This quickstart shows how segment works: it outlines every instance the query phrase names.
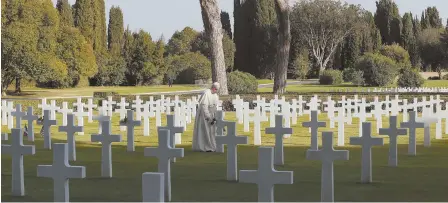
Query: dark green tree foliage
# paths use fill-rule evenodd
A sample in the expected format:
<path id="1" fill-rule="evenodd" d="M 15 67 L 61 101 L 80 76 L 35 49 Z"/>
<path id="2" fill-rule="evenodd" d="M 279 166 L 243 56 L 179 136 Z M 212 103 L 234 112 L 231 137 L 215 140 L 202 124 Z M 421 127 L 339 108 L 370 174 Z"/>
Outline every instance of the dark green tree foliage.
<path id="1" fill-rule="evenodd" d="M 224 11 L 222 11 L 220 15 L 221 16 L 221 20 L 222 26 L 225 32 L 231 40 L 233 37 L 231 25 L 229 13 L 228 13 Z"/>
<path id="2" fill-rule="evenodd" d="M 196 80 L 206 80 L 211 79 L 212 74 L 211 71 L 211 62 L 203 55 L 198 52 L 189 52 L 182 55 L 171 55 L 167 57 L 165 63 L 167 67 L 167 77 L 174 79 L 174 82 L 180 84 L 194 84 Z"/>
<path id="3" fill-rule="evenodd" d="M 421 23 L 422 30 L 427 29 L 431 27 L 429 18 L 426 16 L 426 12 L 424 10 L 422 13 L 420 24 Z"/>
<path id="4" fill-rule="evenodd" d="M 383 43 L 391 44 L 400 42 L 401 34 L 401 20 L 397 4 L 391 0 L 380 0 L 376 2 L 377 11 L 376 9 L 375 22 L 381 33 Z"/>
<path id="5" fill-rule="evenodd" d="M 258 83 L 255 77 L 247 73 L 242 72 L 238 71 L 233 71 L 227 75 L 227 79 L 229 91 L 230 94 L 243 94 L 256 93 L 258 89 Z"/>
<path id="6" fill-rule="evenodd" d="M 249 73 L 258 78 L 266 78 L 272 75 L 273 68 L 275 64 L 276 54 L 276 48 L 278 32 L 278 21 L 275 6 L 275 1 L 269 0 L 248 0 L 246 1 L 235 1 L 235 21 L 234 38 L 236 47 L 235 60 L 235 68 L 241 71 Z"/>
<path id="7" fill-rule="evenodd" d="M 422 27 L 420 21 L 416 15 L 415 18 L 413 20 L 413 27 L 414 35 L 417 39 L 418 36 L 420 36 L 422 29 Z"/>
<path id="8" fill-rule="evenodd" d="M 121 49 L 123 45 L 124 27 L 123 18 L 123 14 L 120 8 L 121 7 L 115 7 L 113 6 L 110 10 L 109 14 L 108 35 L 108 48 L 111 55 L 115 56 L 119 56 L 121 53 Z"/>
<path id="9" fill-rule="evenodd" d="M 441 28 L 443 27 L 442 20 L 439 15 L 439 12 L 437 8 L 435 7 L 428 7 L 425 11 L 425 23 L 427 23 L 427 26 L 424 28 Z"/>
<path id="10" fill-rule="evenodd" d="M 199 34 L 199 33 L 190 27 L 186 27 L 181 32 L 177 31 L 176 31 L 168 42 L 167 47 L 166 47 L 168 55 L 180 55 L 185 54 L 191 51 L 192 49 L 192 44 Z"/>
<path id="11" fill-rule="evenodd" d="M 87 42 L 93 44 L 94 40 L 95 31 L 94 28 L 95 22 L 94 24 L 95 16 L 94 18 L 95 12 L 91 2 L 95 0 L 76 0 L 76 2 L 73 7 L 74 7 L 74 22 L 76 27 L 81 31 L 82 35 L 86 38 Z"/>
<path id="12" fill-rule="evenodd" d="M 424 71 L 437 71 L 437 68 L 440 68 L 443 64 L 444 59 L 446 55 L 444 54 L 441 39 L 442 34 L 444 30 L 436 28 L 425 29 L 421 34 L 418 39 L 418 45 L 421 51 L 420 53 L 423 65 Z"/>
<path id="13" fill-rule="evenodd" d="M 158 73 L 155 66 L 152 62 L 152 58 L 154 53 L 155 46 L 149 33 L 141 30 L 137 33 L 133 33 L 133 41 L 131 59 L 130 66 L 127 67 L 126 73 L 126 77 L 129 85 L 140 85 L 151 84 L 154 78 L 156 78 Z"/>
<path id="14" fill-rule="evenodd" d="M 60 26 L 64 26 L 73 27 L 74 25 L 73 12 L 69 3 L 68 0 L 58 0 L 56 6 L 56 7 L 59 12 Z"/>
<path id="15" fill-rule="evenodd" d="M 398 73 L 398 69 L 397 65 L 394 60 L 386 56 L 384 56 L 378 53 L 367 53 L 356 62 L 355 69 L 358 70 L 363 71 L 363 76 L 365 84 L 369 86 L 385 86 L 393 83 L 395 78 Z"/>
<path id="16" fill-rule="evenodd" d="M 410 56 L 411 63 L 413 67 L 419 66 L 420 62 L 419 50 L 418 49 L 414 29 L 415 31 L 414 26 L 412 13 L 406 13 L 403 17 L 403 27 L 402 38 L 401 43 L 402 41 L 402 47 L 408 51 Z"/>
<path id="17" fill-rule="evenodd" d="M 94 9 L 94 37 L 93 46 L 95 51 L 104 52 L 107 50 L 107 36 L 106 17 L 105 4 L 104 0 L 93 0 L 92 2 L 92 6 Z"/>
<path id="18" fill-rule="evenodd" d="M 228 71 L 232 71 L 234 66 L 235 46 L 234 42 L 227 35 L 223 35 L 223 41 L 222 39 L 226 68 Z M 196 52 L 199 51 L 202 55 L 206 56 L 209 60 L 211 60 L 211 56 L 210 49 L 208 42 L 205 35 L 205 32 L 201 32 L 197 37 L 192 44 L 192 52 Z"/>
<path id="19" fill-rule="evenodd" d="M 397 80 L 397 85 L 400 87 L 420 87 L 424 84 L 425 80 L 424 79 L 420 74 L 418 70 L 410 68 L 405 68 L 400 75 L 398 81 Z"/>
<path id="20" fill-rule="evenodd" d="M 361 46 L 360 41 L 359 32 L 355 31 L 353 32 L 347 36 L 344 42 L 341 57 L 342 66 L 345 70 L 345 68 L 353 68 L 354 65 L 356 61 L 360 55 L 360 48 Z"/>
<path id="21" fill-rule="evenodd" d="M 162 83 L 163 80 L 166 73 L 166 69 L 167 69 L 164 58 L 165 48 L 165 42 L 163 37 L 162 35 L 156 43 L 152 58 L 152 62 L 154 65 L 156 69 L 157 74 L 156 75 L 151 83 L 154 84 L 158 84 Z"/>

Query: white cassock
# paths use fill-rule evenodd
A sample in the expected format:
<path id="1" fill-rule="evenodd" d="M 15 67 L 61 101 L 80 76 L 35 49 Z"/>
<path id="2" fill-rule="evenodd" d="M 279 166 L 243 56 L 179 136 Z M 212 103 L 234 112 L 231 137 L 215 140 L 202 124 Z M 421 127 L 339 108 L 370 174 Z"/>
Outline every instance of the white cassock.
<path id="1" fill-rule="evenodd" d="M 204 92 L 199 101 L 199 106 L 195 120 L 193 136 L 192 145 L 192 149 L 195 151 L 216 151 L 216 143 L 215 139 L 216 133 L 216 124 L 211 126 L 211 122 L 215 117 L 215 113 L 217 109 L 219 98 L 217 94 L 212 94 L 211 90 L 209 89 Z"/>

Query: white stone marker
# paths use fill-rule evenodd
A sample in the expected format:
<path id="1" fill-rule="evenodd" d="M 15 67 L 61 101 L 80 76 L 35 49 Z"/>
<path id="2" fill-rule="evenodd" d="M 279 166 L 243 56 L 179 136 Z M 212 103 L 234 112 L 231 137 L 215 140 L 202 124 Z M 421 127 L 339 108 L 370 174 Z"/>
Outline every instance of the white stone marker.
<path id="1" fill-rule="evenodd" d="M 56 120 L 56 110 L 57 112 L 60 108 L 56 105 L 56 101 L 55 100 L 51 100 L 50 103 L 51 103 L 49 107 L 48 105 L 48 110 L 50 110 L 51 115 L 51 119 L 54 120 Z"/>
<path id="2" fill-rule="evenodd" d="M 318 128 L 321 127 L 326 127 L 326 122 L 319 122 L 318 119 L 317 111 L 311 111 L 311 120 L 308 122 L 304 122 L 302 123 L 302 127 L 307 127 L 311 129 L 311 150 L 318 150 Z"/>
<path id="3" fill-rule="evenodd" d="M 7 125 L 7 101 L 5 100 L 1 100 L 1 121 L 2 125 Z"/>
<path id="4" fill-rule="evenodd" d="M 67 102 L 63 102 L 62 104 L 62 108 L 61 108 L 57 111 L 62 114 L 62 125 L 67 125 L 67 114 L 69 113 L 73 113 L 73 110 L 68 108 L 68 104 Z"/>
<path id="5" fill-rule="evenodd" d="M 434 117 L 422 115 L 424 116 L 421 118 L 417 118 L 417 121 L 420 122 L 424 123 L 424 147 L 429 147 L 431 146 L 431 142 L 430 127 L 432 123 L 437 123 L 438 119 Z M 424 112 L 423 114 L 425 114 Z"/>
<path id="6" fill-rule="evenodd" d="M 28 137 L 28 141 L 34 141 L 34 123 L 33 121 L 38 119 L 38 116 L 34 115 L 33 114 L 33 107 L 27 107 L 27 111 L 26 115 L 22 117 L 24 121 L 25 120 L 28 121 L 28 129 L 27 133 Z"/>
<path id="7" fill-rule="evenodd" d="M 111 132 L 111 126 L 110 128 L 111 122 L 109 121 L 102 121 L 103 130 L 101 134 L 95 134 L 91 136 L 91 142 L 101 142 L 102 146 L 102 154 L 101 169 L 101 173 L 102 177 L 112 177 L 112 153 L 111 146 L 112 142 L 121 142 L 121 135 L 112 135 Z"/>
<path id="8" fill-rule="evenodd" d="M 111 121 L 111 117 L 109 116 L 107 116 L 107 111 L 104 105 L 100 110 L 99 108 L 98 114 L 97 116 L 93 116 L 93 120 L 99 121 L 98 122 L 99 126 L 98 129 L 98 133 L 101 134 L 103 129 L 103 121 Z M 110 128 L 109 131 L 112 131 Z"/>
<path id="9" fill-rule="evenodd" d="M 176 144 L 180 144 L 181 143 L 176 143 L 175 138 L 177 133 L 182 133 L 184 132 L 184 128 L 175 126 L 175 120 L 174 115 L 166 115 L 167 119 L 167 126 L 159 127 L 158 126 L 158 130 L 167 130 L 169 131 L 170 141 L 170 147 L 174 149 Z M 174 157 L 170 160 L 173 162 L 175 162 L 176 158 Z"/>
<path id="10" fill-rule="evenodd" d="M 59 132 L 66 132 L 67 134 L 68 154 L 69 160 L 74 161 L 76 160 L 76 148 L 75 133 L 84 131 L 84 130 L 83 126 L 79 126 L 75 125 L 75 121 L 74 116 L 73 114 L 68 114 L 67 116 L 68 122 L 67 124 L 63 126 L 59 126 Z"/>
<path id="11" fill-rule="evenodd" d="M 290 103 L 285 101 L 282 105 L 281 110 L 280 116 L 281 114 L 283 117 L 284 122 L 284 126 L 289 128 L 290 126 L 291 128 L 291 107 Z M 286 134 L 285 133 L 284 138 L 288 138 L 292 135 L 290 134 Z M 261 140 L 261 136 L 260 134 L 260 138 Z"/>
<path id="12" fill-rule="evenodd" d="M 234 99 L 233 98 L 232 103 L 236 111 L 236 116 L 238 120 L 238 123 L 241 124 L 243 123 L 243 105 L 244 101 L 241 99 L 240 99 L 239 95 L 236 95 L 236 99 Z"/>
<path id="13" fill-rule="evenodd" d="M 94 104 L 93 105 L 93 100 L 92 98 L 88 98 L 88 102 L 87 105 L 84 106 L 86 107 L 88 111 L 87 110 L 88 114 L 88 122 L 91 123 L 93 122 L 93 108 L 95 108 L 98 106 Z"/>
<path id="14" fill-rule="evenodd" d="M 143 109 L 141 113 L 140 114 L 143 119 L 143 127 L 144 125 L 143 134 L 145 136 L 149 136 L 150 134 L 150 117 L 154 117 L 155 115 L 155 113 L 150 111 L 150 106 L 149 102 L 147 102 L 142 105 Z"/>
<path id="15" fill-rule="evenodd" d="M 121 96 L 121 100 L 120 103 L 117 104 L 120 108 L 115 109 L 115 112 L 120 114 L 120 120 L 124 119 L 126 116 L 127 111 L 126 107 L 129 106 L 129 103 L 126 103 L 126 98 L 122 97 Z M 126 126 L 120 126 L 120 130 L 123 131 L 127 130 L 126 129 Z"/>
<path id="16" fill-rule="evenodd" d="M 327 102 L 322 103 L 326 105 L 326 107 L 324 109 L 325 112 L 327 112 L 327 116 L 330 121 L 330 128 L 334 128 L 335 126 L 335 124 L 334 119 L 336 110 L 335 106 L 336 102 L 332 100 L 331 101 L 331 96 L 328 96 L 328 98 Z"/>
<path id="17" fill-rule="evenodd" d="M 333 162 L 336 160 L 349 160 L 349 150 L 334 150 L 333 145 L 333 132 L 322 132 L 322 148 L 318 150 L 307 150 L 306 158 L 310 160 L 322 160 L 321 185 L 321 202 L 334 202 L 334 183 Z"/>
<path id="18" fill-rule="evenodd" d="M 35 155 L 35 146 L 31 145 L 23 145 L 23 139 L 22 130 L 19 128 L 11 129 L 11 145 L 1 145 L 1 154 L 10 154 L 12 158 L 12 196 L 25 196 L 24 178 L 24 174 L 23 155 Z"/>
<path id="19" fill-rule="evenodd" d="M 143 101 L 141 100 L 139 95 L 137 95 L 135 100 L 133 100 L 132 108 L 135 108 L 136 116 L 136 120 L 141 121 L 141 117 L 142 103 Z"/>
<path id="20" fill-rule="evenodd" d="M 142 174 L 142 188 L 143 202 L 165 202 L 164 199 L 164 174 L 162 173 L 153 173 L 147 172 Z"/>
<path id="21" fill-rule="evenodd" d="M 362 98 L 362 102 L 357 104 L 357 105 L 359 108 L 358 112 L 355 113 L 355 116 L 359 118 L 359 128 L 358 132 L 360 133 L 359 136 L 361 136 L 362 130 L 362 123 L 365 122 L 366 122 L 367 118 L 370 118 L 372 116 L 369 112 L 368 114 L 366 108 L 369 106 L 367 102 L 366 104 L 366 99 L 364 98 Z"/>
<path id="22" fill-rule="evenodd" d="M 237 145 L 240 144 L 248 144 L 248 137 L 246 136 L 237 136 L 236 133 L 236 122 L 227 122 L 227 135 L 225 136 L 220 136 L 216 137 L 216 144 L 223 147 L 223 145 L 227 145 L 227 180 L 232 181 L 236 181 L 238 180 L 237 173 Z"/>
<path id="23" fill-rule="evenodd" d="M 38 108 L 41 108 L 42 110 L 41 115 L 44 115 L 44 110 L 47 110 L 48 107 L 47 100 L 46 98 L 42 98 L 41 100 L 41 104 L 38 104 Z"/>
<path id="24" fill-rule="evenodd" d="M 272 134 L 275 136 L 274 159 L 274 164 L 277 165 L 283 165 L 284 163 L 284 146 L 283 141 L 284 135 L 288 134 L 292 134 L 292 128 L 284 128 L 283 125 L 283 116 L 281 115 L 276 115 L 275 120 L 275 127 L 271 128 L 266 128 L 265 130 L 265 134 Z"/>
<path id="25" fill-rule="evenodd" d="M 390 111 L 392 116 L 398 116 L 398 115 L 400 111 L 400 105 L 399 103 L 403 101 L 399 99 L 399 95 L 395 95 L 395 99 L 390 101 L 391 106 Z"/>
<path id="26" fill-rule="evenodd" d="M 12 101 L 8 101 L 7 104 L 7 123 L 8 129 L 12 129 L 13 127 L 13 123 L 14 123 L 12 114 L 14 111 L 13 103 Z"/>
<path id="27" fill-rule="evenodd" d="M 135 151 L 134 134 L 134 130 L 135 126 L 139 126 L 141 125 L 141 121 L 134 120 L 134 111 L 132 110 L 127 110 L 126 122 L 124 122 L 120 123 L 120 126 L 124 126 L 126 128 L 127 134 L 127 151 Z"/>
<path id="28" fill-rule="evenodd" d="M 344 130 L 345 126 L 345 123 L 349 123 L 351 120 L 351 118 L 345 116 L 345 108 L 343 107 L 338 107 L 338 116 L 334 118 L 335 122 L 337 122 L 338 126 L 338 141 L 337 145 L 340 146 L 344 146 L 345 144 L 345 134 Z"/>
<path id="29" fill-rule="evenodd" d="M 293 184 L 293 171 L 279 171 L 275 170 L 273 165 L 274 153 L 274 149 L 271 147 L 258 147 L 258 170 L 239 170 L 239 182 L 244 183 L 254 183 L 258 185 L 258 202 L 274 202 L 274 185 L 279 184 Z"/>
<path id="30" fill-rule="evenodd" d="M 405 129 L 397 128 L 397 116 L 390 116 L 389 119 L 390 128 L 381 128 L 379 131 L 379 135 L 385 135 L 389 136 L 389 161 L 388 159 L 389 166 L 396 166 L 398 165 L 397 154 L 397 137 L 400 135 L 407 135 L 407 130 Z"/>
<path id="31" fill-rule="evenodd" d="M 155 113 L 156 123 L 156 127 L 160 127 L 161 125 L 161 117 L 163 105 L 162 107 L 161 102 L 159 99 L 157 102 L 156 100 Z"/>
<path id="32" fill-rule="evenodd" d="M 77 118 L 78 126 L 83 126 L 84 124 L 84 117 L 89 116 L 89 112 L 84 112 L 84 105 L 85 105 L 82 101 L 80 97 L 78 97 L 77 100 L 77 102 L 72 105 L 77 107 L 77 109 L 73 113 Z M 78 135 L 84 135 L 84 132 L 79 132 Z"/>
<path id="33" fill-rule="evenodd" d="M 409 129 L 409 138 L 408 151 L 408 155 L 412 155 L 415 156 L 416 154 L 416 129 L 419 128 L 423 128 L 425 127 L 424 123 L 420 122 L 417 122 L 418 118 L 417 119 L 417 114 L 415 111 L 411 111 L 409 114 L 410 118 L 409 118 L 408 122 L 401 122 L 400 127 Z"/>
<path id="34" fill-rule="evenodd" d="M 165 201 L 171 201 L 171 170 L 170 163 L 171 163 L 170 159 L 177 157 L 184 157 L 184 148 L 172 148 L 170 145 L 170 134 L 169 130 L 164 130 L 158 129 L 158 140 L 159 144 L 157 148 L 149 147 L 144 148 L 144 156 L 155 157 L 158 159 L 158 172 L 164 174 L 165 180 Z"/>
<path id="35" fill-rule="evenodd" d="M 372 181 L 372 154 L 371 150 L 373 146 L 378 145 L 384 146 L 383 138 L 377 137 L 379 138 L 375 138 L 371 136 L 371 131 L 372 131 L 370 122 L 363 122 L 362 125 L 362 133 L 361 137 L 351 137 L 350 140 L 350 144 L 353 145 L 360 145 L 362 146 L 361 169 L 361 182 L 364 183 L 371 183 Z"/>
<path id="36" fill-rule="evenodd" d="M 53 165 L 37 165 L 37 177 L 43 177 L 52 178 L 54 187 L 53 191 L 54 195 L 54 202 L 69 202 L 69 178 L 85 178 L 86 170 L 84 166 L 69 166 L 67 144 L 63 143 L 55 143 L 53 151 Z"/>
<path id="37" fill-rule="evenodd" d="M 16 104 L 16 106 L 15 111 L 11 113 L 11 117 L 12 116 L 16 118 L 15 124 L 16 122 L 16 127 L 14 128 L 21 128 L 19 129 L 23 128 L 21 126 L 22 119 L 26 114 L 26 113 L 21 111 L 21 104 Z"/>
<path id="38" fill-rule="evenodd" d="M 108 109 L 107 113 L 108 113 L 107 115 L 111 117 L 113 116 L 113 105 L 117 103 L 114 101 L 113 100 L 112 96 L 108 96 L 107 105 L 108 103 L 107 107 Z"/>
<path id="39" fill-rule="evenodd" d="M 375 96 L 373 104 L 374 109 L 371 112 L 375 118 L 376 120 L 376 132 L 379 133 L 379 129 L 382 128 L 382 117 L 385 112 L 382 107 L 383 105 L 383 103 L 379 101 L 379 100 L 378 96 Z"/>
<path id="40" fill-rule="evenodd" d="M 43 125 L 44 146 L 45 149 L 51 149 L 51 135 L 50 128 L 52 125 L 56 125 L 56 120 L 50 120 L 50 110 L 45 110 L 44 112 L 43 121 L 39 121 L 38 119 L 37 123 L 40 125 Z"/>
<path id="41" fill-rule="evenodd" d="M 224 118 L 225 116 L 223 111 L 218 111 L 215 113 L 216 125 L 216 137 L 224 136 L 224 128 L 234 122 L 229 122 L 224 120 Z M 224 148 L 222 144 L 218 144 L 217 140 L 216 142 L 216 152 L 219 153 L 224 153 Z"/>
<path id="42" fill-rule="evenodd" d="M 6 133 L 1 133 L 1 140 L 3 141 L 4 140 L 8 140 L 8 134 Z"/>
<path id="43" fill-rule="evenodd" d="M 243 105 L 243 126 L 244 132 L 250 132 L 249 124 L 250 122 L 250 115 L 249 115 L 251 111 L 250 112 L 249 106 L 249 102 L 244 102 Z"/>
<path id="44" fill-rule="evenodd" d="M 254 145 L 261 145 L 261 122 L 262 120 L 261 115 L 260 108 L 258 105 L 253 111 L 254 113 L 252 117 L 249 117 L 249 118 L 253 123 L 253 125 L 254 129 L 253 128 L 254 134 Z"/>
<path id="45" fill-rule="evenodd" d="M 271 100 L 269 105 L 270 105 L 269 109 L 270 117 L 269 119 L 270 123 L 270 127 L 275 127 L 275 118 L 279 111 L 280 110 L 278 105 L 275 100 Z"/>

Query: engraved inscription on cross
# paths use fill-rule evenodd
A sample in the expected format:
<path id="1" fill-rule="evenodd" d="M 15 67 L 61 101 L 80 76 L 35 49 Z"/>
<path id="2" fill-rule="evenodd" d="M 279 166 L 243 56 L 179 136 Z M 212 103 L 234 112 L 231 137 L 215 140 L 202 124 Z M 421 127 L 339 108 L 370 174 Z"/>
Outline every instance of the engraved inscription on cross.
<path id="1" fill-rule="evenodd" d="M 258 202 L 274 202 L 274 184 L 293 184 L 293 171 L 279 171 L 275 170 L 273 165 L 274 153 L 274 149 L 271 147 L 258 147 L 258 170 L 239 170 L 239 182 L 244 183 L 254 183 L 258 185 Z"/>
<path id="2" fill-rule="evenodd" d="M 284 163 L 284 148 L 283 141 L 284 135 L 288 134 L 292 134 L 292 128 L 284 128 L 283 125 L 283 116 L 281 115 L 276 115 L 275 120 L 275 127 L 271 128 L 266 128 L 265 130 L 265 134 L 274 134 L 275 138 L 275 141 L 274 164 L 279 165 L 283 165 Z"/>
<path id="3" fill-rule="evenodd" d="M 389 166 L 397 166 L 398 163 L 397 158 L 397 137 L 401 135 L 407 135 L 407 129 L 397 128 L 397 116 L 390 116 L 389 119 L 390 128 L 383 128 L 379 129 L 379 135 L 385 135 L 389 136 L 390 141 L 389 142 L 389 161 L 388 159 Z"/>
<path id="4" fill-rule="evenodd" d="M 85 178 L 86 170 L 84 166 L 69 166 L 67 144 L 61 143 L 55 143 L 53 151 L 53 165 L 37 165 L 37 176 L 42 177 L 53 178 L 54 194 L 54 202 L 69 202 L 69 178 Z"/>
<path id="5" fill-rule="evenodd" d="M 12 158 L 12 196 L 25 196 L 24 179 L 24 174 L 23 155 L 35 155 L 35 146 L 31 145 L 23 145 L 23 140 L 22 131 L 20 128 L 14 129 L 14 127 L 11 131 L 11 145 L 1 145 L 1 154 L 10 154 Z"/>
<path id="6" fill-rule="evenodd" d="M 318 128 L 321 127 L 326 127 L 326 122 L 319 122 L 318 119 L 318 112 L 316 111 L 311 111 L 311 120 L 308 122 L 303 122 L 302 125 L 303 127 L 307 127 L 311 129 L 311 149 L 314 150 L 318 150 Z"/>

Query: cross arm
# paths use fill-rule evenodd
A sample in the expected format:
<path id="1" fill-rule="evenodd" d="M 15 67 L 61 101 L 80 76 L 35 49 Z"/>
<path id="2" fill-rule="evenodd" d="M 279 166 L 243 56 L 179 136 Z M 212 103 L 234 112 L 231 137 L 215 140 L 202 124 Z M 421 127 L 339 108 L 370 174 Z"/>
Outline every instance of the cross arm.
<path id="1" fill-rule="evenodd" d="M 184 157 L 184 149 L 182 148 L 173 148 L 175 149 L 170 149 L 169 153 L 170 157 L 177 157 L 181 158 Z"/>
<path id="2" fill-rule="evenodd" d="M 293 184 L 293 171 L 275 171 L 275 175 L 274 173 L 275 179 L 274 177 L 275 183 L 273 184 Z"/>
<path id="3" fill-rule="evenodd" d="M 240 170 L 239 173 L 239 182 L 244 183 L 258 183 L 257 178 L 258 180 L 258 173 L 260 172 L 253 170 Z"/>
<path id="4" fill-rule="evenodd" d="M 67 175 L 68 173 L 67 177 L 70 178 L 85 178 L 86 174 L 86 170 L 84 166 L 69 166 L 69 168 L 67 170 Z"/>
<path id="5" fill-rule="evenodd" d="M 45 177 L 52 178 L 54 174 L 53 167 L 52 165 L 38 165 L 37 168 L 37 177 Z"/>

